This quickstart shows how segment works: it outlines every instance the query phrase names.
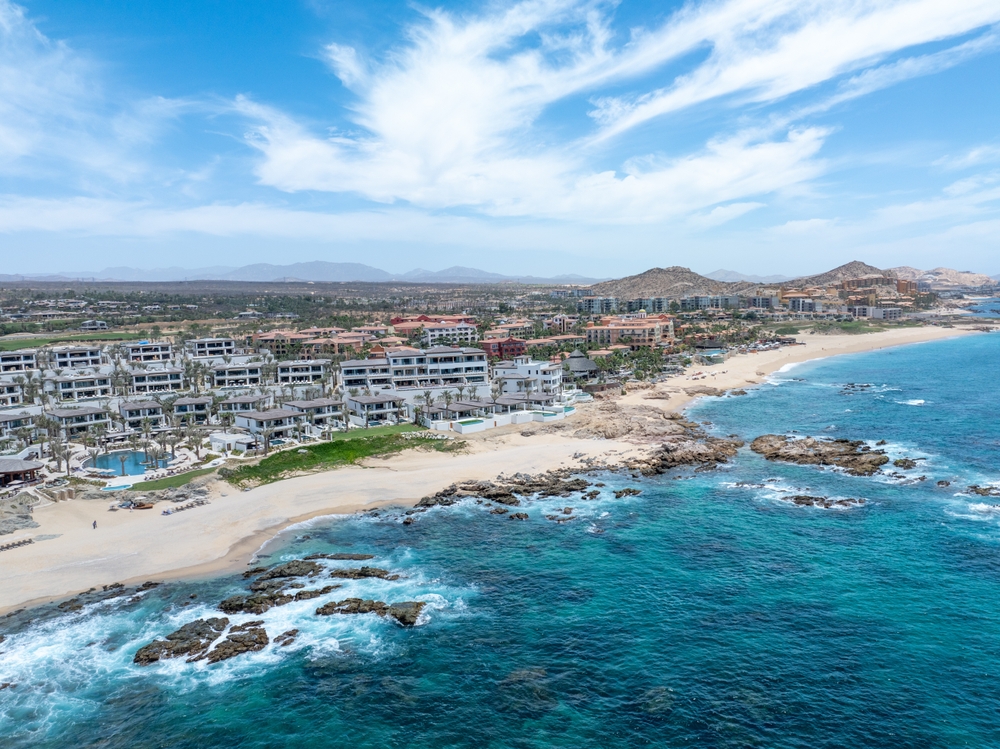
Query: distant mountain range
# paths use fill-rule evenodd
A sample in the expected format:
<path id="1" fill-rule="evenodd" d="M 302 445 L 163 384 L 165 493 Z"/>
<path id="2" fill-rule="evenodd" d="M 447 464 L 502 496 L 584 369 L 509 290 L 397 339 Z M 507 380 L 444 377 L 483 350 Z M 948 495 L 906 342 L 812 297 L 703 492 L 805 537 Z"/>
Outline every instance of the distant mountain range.
<path id="1" fill-rule="evenodd" d="M 466 267 L 456 266 L 439 271 L 417 269 L 401 274 L 392 274 L 380 269 L 363 264 L 315 261 L 285 265 L 261 263 L 239 267 L 215 266 L 193 269 L 174 267 L 148 270 L 125 267 L 107 268 L 99 272 L 63 272 L 51 274 L 0 275 L 0 282 L 29 281 L 75 281 L 172 282 L 218 280 L 252 282 L 390 282 L 484 284 L 508 283 L 588 285 L 605 280 L 572 274 L 567 274 L 546 278 L 531 276 L 511 276 Z"/>
<path id="2" fill-rule="evenodd" d="M 704 275 L 706 278 L 726 282 L 746 282 L 764 284 L 775 284 L 790 280 L 792 277 L 781 275 L 770 275 L 764 276 L 743 274 L 738 272 L 722 269 L 720 269 Z"/>

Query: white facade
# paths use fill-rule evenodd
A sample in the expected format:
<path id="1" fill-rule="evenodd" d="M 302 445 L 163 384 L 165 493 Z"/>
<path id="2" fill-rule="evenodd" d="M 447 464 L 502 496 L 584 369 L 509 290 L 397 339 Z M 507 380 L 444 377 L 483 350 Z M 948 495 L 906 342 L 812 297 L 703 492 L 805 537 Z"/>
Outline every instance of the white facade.
<path id="1" fill-rule="evenodd" d="M 106 411 L 102 408 L 85 408 L 52 409 L 46 414 L 58 421 L 64 433 L 68 436 L 73 436 L 87 432 L 100 425 L 110 428 L 110 420 Z"/>
<path id="2" fill-rule="evenodd" d="M 323 359 L 315 360 L 291 361 L 280 362 L 277 367 L 277 383 L 282 384 L 306 384 L 321 381 L 324 377 L 330 361 Z"/>
<path id="3" fill-rule="evenodd" d="M 52 369 L 59 369 L 93 367 L 99 367 L 102 363 L 102 350 L 98 347 L 66 346 L 49 349 L 49 361 Z"/>
<path id="4" fill-rule="evenodd" d="M 23 403 L 23 394 L 21 386 L 9 379 L 2 379 L 0 382 L 0 407 L 4 407 L 15 406 Z"/>
<path id="5" fill-rule="evenodd" d="M 170 343 L 141 341 L 142 342 L 125 344 L 125 350 L 129 362 L 145 362 L 168 361 L 172 358 L 172 346 Z"/>
<path id="6" fill-rule="evenodd" d="M 248 386 L 259 386 L 263 381 L 263 371 L 261 363 L 231 364 L 215 364 L 212 369 L 212 384 L 213 388 Z"/>
<path id="7" fill-rule="evenodd" d="M 203 338 L 188 340 L 185 345 L 193 357 L 200 358 L 231 356 L 236 353 L 236 345 L 233 339 L 225 337 L 218 338 Z"/>
<path id="8" fill-rule="evenodd" d="M 109 374 L 101 373 L 80 373 L 82 374 L 56 377 L 50 380 L 59 399 L 65 401 L 109 397 L 113 394 L 111 378 Z"/>
<path id="9" fill-rule="evenodd" d="M 5 352 L 0 352 L 0 373 L 8 373 L 25 372 L 29 370 L 37 369 L 37 350 L 33 349 L 22 349 L 18 350 Z"/>
<path id="10" fill-rule="evenodd" d="M 494 379 L 500 386 L 502 394 L 514 394 L 531 392 L 545 394 L 557 394 L 561 392 L 563 368 L 560 364 L 533 360 L 529 357 L 517 357 L 513 361 L 497 363 L 494 367 Z"/>
<path id="11" fill-rule="evenodd" d="M 297 431 L 297 425 L 302 417 L 302 413 L 294 410 L 277 408 L 264 411 L 254 411 L 236 414 L 235 419 L 236 425 L 258 436 L 263 435 L 266 429 L 270 431 L 270 439 L 290 436 Z"/>
<path id="12" fill-rule="evenodd" d="M 184 388 L 183 370 L 171 367 L 167 367 L 160 369 L 137 369 L 130 372 L 132 383 L 131 391 L 136 394 L 143 394 L 157 392 L 178 391 Z"/>
<path id="13" fill-rule="evenodd" d="M 142 430 L 143 419 L 149 419 L 152 428 L 156 429 L 165 425 L 165 418 L 162 406 L 154 401 L 134 401 L 132 402 L 122 402 L 119 406 L 119 410 L 128 428 L 137 431 Z"/>
<path id="14" fill-rule="evenodd" d="M 460 385 L 488 385 L 488 365 L 486 352 L 479 348 L 442 346 L 424 350 L 405 347 L 387 351 L 384 358 L 346 361 L 341 364 L 341 382 L 345 391 L 369 389 L 418 390 L 456 387 Z"/>
<path id="15" fill-rule="evenodd" d="M 479 339 L 477 326 L 464 322 L 454 323 L 428 323 L 424 325 L 421 341 L 424 345 L 430 347 L 443 344 L 475 344 Z"/>

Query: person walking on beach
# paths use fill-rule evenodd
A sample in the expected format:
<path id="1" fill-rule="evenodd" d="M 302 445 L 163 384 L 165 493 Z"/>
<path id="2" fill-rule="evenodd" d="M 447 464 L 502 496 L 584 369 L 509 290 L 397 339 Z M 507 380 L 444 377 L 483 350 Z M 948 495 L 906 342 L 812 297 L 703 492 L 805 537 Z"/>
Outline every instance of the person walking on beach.
<path id="1" fill-rule="evenodd" d="M 95 519 L 93 522 L 93 529 L 97 530 L 96 529 L 97 525 L 97 521 Z"/>

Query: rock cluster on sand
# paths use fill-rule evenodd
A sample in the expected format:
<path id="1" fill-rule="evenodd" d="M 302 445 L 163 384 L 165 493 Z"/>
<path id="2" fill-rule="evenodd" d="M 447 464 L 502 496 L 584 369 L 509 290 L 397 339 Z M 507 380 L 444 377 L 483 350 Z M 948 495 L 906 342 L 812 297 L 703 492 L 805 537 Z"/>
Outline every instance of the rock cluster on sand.
<path id="1" fill-rule="evenodd" d="M 32 509 L 40 500 L 35 496 L 22 492 L 11 498 L 0 500 L 0 535 L 13 533 L 19 530 L 38 527 L 38 523 L 32 518 Z"/>
<path id="2" fill-rule="evenodd" d="M 495 481 L 469 481 L 453 484 L 431 496 L 425 497 L 417 504 L 418 508 L 453 505 L 463 499 L 471 497 L 488 500 L 500 504 L 510 506 L 521 506 L 521 497 L 537 496 L 542 497 L 569 497 L 573 493 L 586 491 L 591 484 L 583 478 L 569 478 L 568 473 L 559 470 L 535 476 L 517 474 L 511 478 L 499 479 Z"/>
<path id="3" fill-rule="evenodd" d="M 770 434 L 757 437 L 750 445 L 751 450 L 772 461 L 788 462 L 805 465 L 836 466 L 855 476 L 869 476 L 878 472 L 882 466 L 889 462 L 883 450 L 873 450 L 863 442 L 843 439 L 833 440 L 819 440 L 811 437 L 801 438 L 791 438 L 785 435 Z"/>

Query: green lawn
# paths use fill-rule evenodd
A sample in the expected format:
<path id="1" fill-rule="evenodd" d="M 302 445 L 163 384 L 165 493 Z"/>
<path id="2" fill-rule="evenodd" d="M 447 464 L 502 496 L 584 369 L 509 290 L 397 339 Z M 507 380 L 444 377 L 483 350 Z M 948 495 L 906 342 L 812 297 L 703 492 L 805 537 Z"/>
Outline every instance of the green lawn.
<path id="1" fill-rule="evenodd" d="M 416 431 L 425 431 L 425 429 L 412 424 L 399 424 L 399 425 L 380 427 L 375 427 L 364 429 L 352 429 L 347 432 L 336 432 L 330 441 L 349 440 L 367 437 L 395 434 Z"/>
<path id="2" fill-rule="evenodd" d="M 129 488 L 134 491 L 153 491 L 171 488 L 175 488 L 186 484 L 195 478 L 210 474 L 217 470 L 216 468 L 209 468 L 191 471 L 184 473 L 155 480 L 136 483 Z"/>
<path id="3" fill-rule="evenodd" d="M 30 338 L 14 338 L 0 337 L 0 351 L 10 351 L 25 348 L 36 348 L 55 343 L 103 341 L 115 341 L 136 340 L 148 336 L 148 334 L 107 332 L 109 333 L 80 333 L 52 334 L 44 337 Z"/>
<path id="4" fill-rule="evenodd" d="M 388 455 L 412 448 L 423 447 L 445 452 L 461 449 L 462 443 L 421 437 L 405 438 L 399 433 L 418 430 L 410 424 L 395 427 L 373 428 L 366 430 L 354 430 L 331 441 L 293 448 L 272 454 L 253 465 L 244 465 L 231 469 L 220 469 L 219 476 L 234 485 L 238 486 L 270 483 L 300 472 L 328 470 L 355 463 L 369 457 Z"/>

